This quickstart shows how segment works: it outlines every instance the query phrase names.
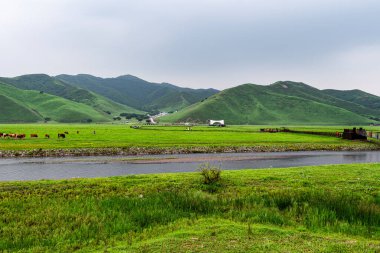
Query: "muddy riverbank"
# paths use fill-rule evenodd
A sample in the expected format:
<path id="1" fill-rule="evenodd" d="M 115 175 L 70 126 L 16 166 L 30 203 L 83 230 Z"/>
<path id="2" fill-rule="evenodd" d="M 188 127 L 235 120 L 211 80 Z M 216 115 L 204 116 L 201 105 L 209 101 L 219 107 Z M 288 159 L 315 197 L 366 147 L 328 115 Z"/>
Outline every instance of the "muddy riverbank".
<path id="1" fill-rule="evenodd" d="M 240 153 L 263 152 L 276 152 L 299 151 L 371 151 L 380 150 L 380 145 L 370 142 L 361 142 L 354 145 L 349 145 L 349 146 L 341 144 L 332 145 L 316 144 L 294 144 L 272 145 L 240 146 L 227 146 L 183 147 L 135 147 L 113 148 L 89 148 L 67 149 L 44 149 L 22 150 L 0 150 L 0 158 L 31 157 L 63 157 L 94 156 L 123 156 L 146 155 L 188 154 L 205 153 Z"/>

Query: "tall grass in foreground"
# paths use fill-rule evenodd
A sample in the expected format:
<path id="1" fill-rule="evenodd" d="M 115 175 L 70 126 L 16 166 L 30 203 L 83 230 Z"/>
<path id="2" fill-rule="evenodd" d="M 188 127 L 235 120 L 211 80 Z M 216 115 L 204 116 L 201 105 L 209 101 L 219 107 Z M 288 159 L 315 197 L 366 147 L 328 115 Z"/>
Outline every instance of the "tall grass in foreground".
<path id="1" fill-rule="evenodd" d="M 266 224 L 328 234 L 337 233 L 364 238 L 380 238 L 380 207 L 378 182 L 380 165 L 366 165 L 365 170 L 359 165 L 320 167 L 297 169 L 224 172 L 219 185 L 212 193 L 204 189 L 202 180 L 198 174 L 190 173 L 182 174 L 121 177 L 106 179 L 70 180 L 56 182 L 6 183 L 0 184 L 0 251 L 7 250 L 15 251 L 28 249 L 58 251 L 72 251 L 83 248 L 111 244 L 119 240 L 135 241 L 140 239 L 144 232 L 157 226 L 166 225 L 181 219 L 196 220 L 202 218 L 213 217 L 252 224 Z M 359 174 L 362 181 L 355 180 Z"/>

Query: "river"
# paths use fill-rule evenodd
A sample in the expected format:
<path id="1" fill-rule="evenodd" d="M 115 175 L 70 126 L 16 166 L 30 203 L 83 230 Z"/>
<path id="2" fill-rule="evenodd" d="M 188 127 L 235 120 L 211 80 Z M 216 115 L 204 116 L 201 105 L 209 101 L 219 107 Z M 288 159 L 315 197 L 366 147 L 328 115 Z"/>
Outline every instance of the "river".
<path id="1" fill-rule="evenodd" d="M 189 172 L 194 171 L 203 163 L 208 163 L 219 166 L 224 170 L 232 170 L 249 168 L 253 169 L 264 168 L 280 168 L 315 165 L 335 164 L 368 163 L 380 162 L 380 151 L 343 152 L 315 151 L 306 152 L 279 152 L 257 153 L 232 153 L 198 154 L 164 155 L 138 156 L 115 156 L 93 157 L 74 157 L 52 158 L 24 158 L 0 159 L 0 181 L 30 180 L 51 179 L 86 178 L 103 177 L 122 175 L 135 174 L 167 173 L 174 172 Z"/>

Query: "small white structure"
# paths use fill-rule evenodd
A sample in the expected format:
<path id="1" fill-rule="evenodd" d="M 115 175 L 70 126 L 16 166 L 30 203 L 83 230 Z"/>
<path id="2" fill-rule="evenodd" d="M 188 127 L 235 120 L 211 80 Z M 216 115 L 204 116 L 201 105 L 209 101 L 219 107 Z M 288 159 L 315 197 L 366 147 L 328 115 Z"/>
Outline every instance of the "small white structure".
<path id="1" fill-rule="evenodd" d="M 209 127 L 210 126 L 220 126 L 224 127 L 225 125 L 225 121 L 223 120 L 208 120 Z"/>
<path id="2" fill-rule="evenodd" d="M 160 112 L 160 113 L 153 116 L 152 117 L 156 118 L 168 115 L 170 113 L 164 112 Z"/>

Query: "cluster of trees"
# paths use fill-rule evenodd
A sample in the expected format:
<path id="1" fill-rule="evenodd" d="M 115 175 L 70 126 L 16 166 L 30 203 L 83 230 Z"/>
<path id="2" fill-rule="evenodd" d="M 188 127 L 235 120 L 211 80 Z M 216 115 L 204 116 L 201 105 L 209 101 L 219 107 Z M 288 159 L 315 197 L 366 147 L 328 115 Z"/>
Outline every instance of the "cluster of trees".
<path id="1" fill-rule="evenodd" d="M 368 118 L 376 121 L 380 121 L 380 118 L 374 117 L 370 117 Z"/>
<path id="2" fill-rule="evenodd" d="M 125 117 L 128 120 L 134 118 L 138 120 L 138 121 L 142 121 L 150 118 L 149 117 L 147 114 L 143 114 L 129 113 L 121 113 L 120 115 L 121 117 Z"/>

